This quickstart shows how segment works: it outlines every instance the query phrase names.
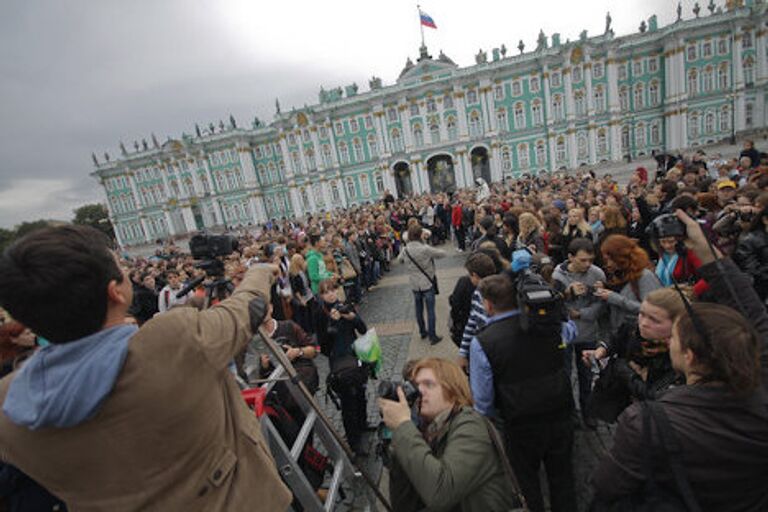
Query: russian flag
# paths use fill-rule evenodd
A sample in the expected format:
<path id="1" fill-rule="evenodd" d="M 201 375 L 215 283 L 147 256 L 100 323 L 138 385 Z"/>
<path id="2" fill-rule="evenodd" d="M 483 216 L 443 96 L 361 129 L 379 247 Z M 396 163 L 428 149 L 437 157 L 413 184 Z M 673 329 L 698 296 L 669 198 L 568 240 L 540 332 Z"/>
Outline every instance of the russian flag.
<path id="1" fill-rule="evenodd" d="M 420 14 L 420 19 L 421 25 L 429 27 L 435 29 L 437 28 L 435 23 L 431 17 L 427 14 L 419 10 Z"/>

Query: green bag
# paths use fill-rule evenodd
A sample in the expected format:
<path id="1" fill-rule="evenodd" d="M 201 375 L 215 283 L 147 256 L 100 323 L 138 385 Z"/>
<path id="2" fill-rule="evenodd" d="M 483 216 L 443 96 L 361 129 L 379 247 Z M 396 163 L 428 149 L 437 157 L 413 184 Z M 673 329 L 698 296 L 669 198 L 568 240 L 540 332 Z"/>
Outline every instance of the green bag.
<path id="1" fill-rule="evenodd" d="M 377 334 L 375 328 L 371 328 L 366 333 L 355 340 L 353 344 L 353 348 L 356 355 L 360 361 L 373 365 L 375 373 L 378 374 L 381 368 L 382 361 L 382 355 L 380 342 Z"/>

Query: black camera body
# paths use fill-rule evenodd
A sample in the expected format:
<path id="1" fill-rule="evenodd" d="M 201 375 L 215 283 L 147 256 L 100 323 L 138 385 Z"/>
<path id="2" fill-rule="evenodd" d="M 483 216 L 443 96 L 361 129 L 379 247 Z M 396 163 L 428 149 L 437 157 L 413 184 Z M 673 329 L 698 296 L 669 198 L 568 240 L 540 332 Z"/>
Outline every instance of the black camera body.
<path id="1" fill-rule="evenodd" d="M 348 304 L 338 303 L 333 308 L 341 314 L 344 315 L 344 314 L 348 314 L 353 312 L 353 308 L 352 306 Z"/>
<path id="2" fill-rule="evenodd" d="M 200 234 L 192 237 L 189 242 L 189 249 L 194 259 L 211 259 L 223 256 L 228 256 L 238 249 L 239 245 L 235 237 L 228 235 L 214 235 Z"/>
<path id="3" fill-rule="evenodd" d="M 378 387 L 378 396 L 382 398 L 394 401 L 400 401 L 397 392 L 397 388 L 401 386 L 407 402 L 410 406 L 413 406 L 416 400 L 421 396 L 418 390 L 411 381 L 398 382 L 389 380 L 381 380 Z"/>
<path id="4" fill-rule="evenodd" d="M 651 222 L 646 231 L 650 238 L 656 240 L 669 237 L 686 237 L 686 225 L 673 214 L 664 214 L 657 217 Z"/>
<path id="5" fill-rule="evenodd" d="M 517 274 L 517 296 L 520 313 L 520 326 L 526 332 L 535 327 L 555 327 L 559 328 L 561 323 L 567 320 L 567 315 L 562 294 L 553 289 L 540 275 L 526 269 Z"/>

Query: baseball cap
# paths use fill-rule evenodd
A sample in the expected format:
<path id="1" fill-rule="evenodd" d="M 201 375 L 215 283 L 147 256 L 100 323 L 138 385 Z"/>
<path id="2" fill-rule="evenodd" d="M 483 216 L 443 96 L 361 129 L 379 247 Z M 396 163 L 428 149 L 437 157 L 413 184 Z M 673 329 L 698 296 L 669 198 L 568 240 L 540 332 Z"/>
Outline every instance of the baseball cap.
<path id="1" fill-rule="evenodd" d="M 729 187 L 736 189 L 737 187 L 735 183 L 731 180 L 726 180 L 719 182 L 717 185 L 717 189 L 719 190 L 724 188 Z"/>

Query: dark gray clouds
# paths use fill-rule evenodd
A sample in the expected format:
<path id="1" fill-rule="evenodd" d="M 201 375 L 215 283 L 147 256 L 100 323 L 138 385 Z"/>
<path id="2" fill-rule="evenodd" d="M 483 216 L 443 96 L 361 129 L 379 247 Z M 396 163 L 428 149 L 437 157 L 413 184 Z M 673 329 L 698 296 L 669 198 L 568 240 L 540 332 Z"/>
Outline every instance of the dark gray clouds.
<path id="1" fill-rule="evenodd" d="M 0 7 L 0 227 L 38 218 L 70 218 L 73 207 L 103 198 L 98 186 L 88 175 L 92 170 L 90 152 L 116 154 L 119 139 L 128 145 L 155 132 L 160 139 L 193 130 L 194 123 L 216 122 L 232 113 L 243 126 L 255 115 L 270 121 L 278 95 L 284 108 L 315 102 L 320 84 L 331 87 L 357 81 L 365 91 L 368 77 L 379 74 L 387 85 L 393 82 L 407 56 L 415 56 L 419 37 L 413 2 L 305 1 L 264 2 L 255 0 L 45 1 L 5 0 Z M 476 50 L 505 43 L 512 51 L 521 37 L 531 46 L 540 27 L 573 39 L 586 27 L 592 35 L 603 31 L 605 10 L 611 9 L 618 34 L 635 30 L 640 20 L 656 12 L 663 24 L 675 15 L 671 1 L 595 0 L 588 2 L 553 0 L 530 6 L 528 2 L 483 0 L 472 2 L 421 2 L 440 27 L 435 31 L 427 30 L 427 43 L 435 55 L 440 47 L 462 66 L 469 65 Z M 541 5 L 551 3 L 554 8 L 540 9 Z"/>

